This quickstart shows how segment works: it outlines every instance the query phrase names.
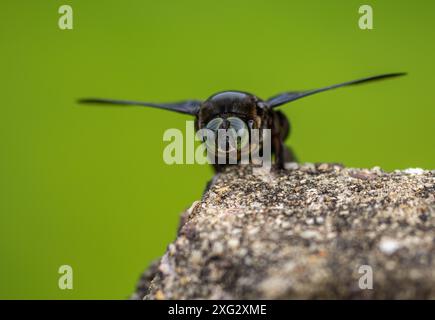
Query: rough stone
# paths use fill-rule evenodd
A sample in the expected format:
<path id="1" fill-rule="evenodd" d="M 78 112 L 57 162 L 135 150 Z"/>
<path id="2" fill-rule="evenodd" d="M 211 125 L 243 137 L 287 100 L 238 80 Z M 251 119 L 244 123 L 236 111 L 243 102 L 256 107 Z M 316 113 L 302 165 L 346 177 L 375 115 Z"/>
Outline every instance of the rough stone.
<path id="1" fill-rule="evenodd" d="M 435 172 L 416 169 L 386 173 L 379 168 L 367 169 L 344 168 L 336 164 L 291 164 L 286 165 L 287 170 L 266 172 L 252 169 L 248 166 L 232 167 L 215 177 L 214 183 L 200 202 L 196 202 L 183 216 L 178 235 L 162 258 L 145 273 L 133 297 L 138 299 L 259 299 L 349 298 L 354 299 L 391 298 L 435 298 Z M 360 289 L 361 266 L 370 266 L 373 276 L 373 289 Z"/>

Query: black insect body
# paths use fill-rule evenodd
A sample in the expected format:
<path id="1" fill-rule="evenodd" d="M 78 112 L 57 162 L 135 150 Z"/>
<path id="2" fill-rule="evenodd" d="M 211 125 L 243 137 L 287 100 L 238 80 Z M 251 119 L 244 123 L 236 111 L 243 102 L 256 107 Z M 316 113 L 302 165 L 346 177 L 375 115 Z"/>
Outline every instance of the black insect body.
<path id="1" fill-rule="evenodd" d="M 267 129 L 271 129 L 271 150 L 275 157 L 275 165 L 279 168 L 283 168 L 285 162 L 295 161 L 294 155 L 284 142 L 288 136 L 290 131 L 290 124 L 286 116 L 275 108 L 288 103 L 321 92 L 349 85 L 354 85 L 372 81 L 395 77 L 405 75 L 404 73 L 392 73 L 365 78 L 307 91 L 287 92 L 277 95 L 265 101 L 252 94 L 239 91 L 226 91 L 215 94 L 204 101 L 195 100 L 191 100 L 175 103 L 155 103 L 119 100 L 92 98 L 79 100 L 82 103 L 90 103 L 124 105 L 153 107 L 195 116 L 195 123 L 196 129 L 201 129 L 205 128 L 216 131 L 220 129 L 235 129 L 236 131 L 244 127 L 250 131 L 254 129 L 262 130 Z M 226 165 L 218 164 L 214 165 L 216 171 L 219 171 Z M 242 145 L 238 145 L 238 159 L 240 159 L 240 154 Z"/>

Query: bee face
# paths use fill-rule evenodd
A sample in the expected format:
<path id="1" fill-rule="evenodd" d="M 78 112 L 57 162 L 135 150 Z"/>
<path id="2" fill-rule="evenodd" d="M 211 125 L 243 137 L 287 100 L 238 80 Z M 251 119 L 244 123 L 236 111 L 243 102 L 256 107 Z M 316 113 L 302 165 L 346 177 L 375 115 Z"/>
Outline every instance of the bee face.
<path id="1" fill-rule="evenodd" d="M 249 142 L 249 128 L 245 121 L 235 116 L 231 116 L 225 115 L 226 116 L 214 118 L 208 122 L 205 128 L 213 134 L 212 142 L 208 138 L 206 141 L 208 149 L 209 148 L 215 149 L 216 146 L 218 154 L 229 153 L 236 151 L 238 152 L 244 149 Z"/>
<path id="2" fill-rule="evenodd" d="M 206 128 L 208 125 L 214 129 L 219 124 L 219 129 L 225 129 L 226 126 L 240 129 L 242 125 L 241 120 L 248 129 L 259 128 L 262 126 L 262 118 L 264 111 L 266 105 L 257 97 L 248 93 L 236 91 L 225 91 L 214 95 L 207 99 L 201 106 L 198 116 L 198 129 Z"/>
<path id="3" fill-rule="evenodd" d="M 207 149 L 212 153 L 218 155 L 229 154 L 236 151 L 239 159 L 242 154 L 250 153 L 252 147 L 249 143 L 251 134 L 253 129 L 261 129 L 267 126 L 268 122 L 267 119 L 266 104 L 257 97 L 251 94 L 235 91 L 227 91 L 213 95 L 202 104 L 197 119 L 197 129 L 206 129 L 211 132 L 213 137 L 206 139 Z"/>

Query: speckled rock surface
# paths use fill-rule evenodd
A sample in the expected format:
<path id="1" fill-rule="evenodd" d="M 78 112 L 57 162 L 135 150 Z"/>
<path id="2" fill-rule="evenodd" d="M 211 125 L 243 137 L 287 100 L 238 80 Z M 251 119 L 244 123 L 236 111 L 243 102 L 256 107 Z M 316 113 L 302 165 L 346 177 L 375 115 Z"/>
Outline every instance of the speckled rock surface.
<path id="1" fill-rule="evenodd" d="M 353 169 L 331 164 L 304 164 L 289 163 L 286 170 L 269 172 L 245 167 L 233 167 L 218 176 L 208 192 L 186 212 L 176 240 L 168 246 L 167 252 L 147 273 L 133 298 L 158 299 L 264 299 L 331 298 L 369 299 L 374 298 L 435 298 L 435 172 L 416 169 L 386 173 L 379 169 Z M 370 272 L 360 266 L 370 266 L 373 278 L 373 289 L 360 289 L 361 280 L 368 287 Z"/>

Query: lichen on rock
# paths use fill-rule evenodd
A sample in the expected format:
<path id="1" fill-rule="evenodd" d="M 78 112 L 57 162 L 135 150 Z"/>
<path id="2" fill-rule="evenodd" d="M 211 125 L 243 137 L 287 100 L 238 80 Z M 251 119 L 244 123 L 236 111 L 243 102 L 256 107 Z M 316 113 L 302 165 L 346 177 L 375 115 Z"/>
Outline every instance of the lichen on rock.
<path id="1" fill-rule="evenodd" d="M 134 297 L 149 299 L 269 299 L 340 298 L 362 299 L 379 298 L 435 298 L 435 171 L 418 170 L 385 172 L 378 168 L 368 169 L 345 168 L 335 164 L 291 164 L 286 165 L 287 170 L 263 172 L 248 166 L 233 166 L 219 174 L 201 201 L 196 202 L 185 214 L 176 239 L 169 245 L 165 254 L 145 276 Z M 361 266 L 367 266 L 372 270 L 373 288 L 361 288 Z"/>

